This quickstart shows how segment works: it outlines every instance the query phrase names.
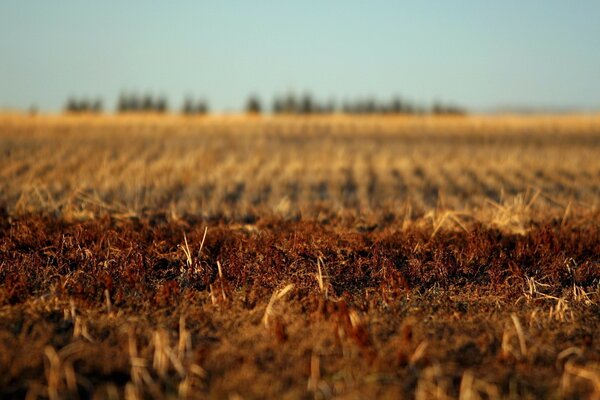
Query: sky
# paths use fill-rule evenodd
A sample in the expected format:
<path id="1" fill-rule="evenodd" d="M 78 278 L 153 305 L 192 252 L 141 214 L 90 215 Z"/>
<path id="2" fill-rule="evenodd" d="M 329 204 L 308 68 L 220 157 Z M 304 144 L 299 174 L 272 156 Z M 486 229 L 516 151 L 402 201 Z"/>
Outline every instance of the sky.
<path id="1" fill-rule="evenodd" d="M 554 1 L 368 1 L 162 1 L 1 0 L 0 5 L 0 109 L 27 109 L 31 107 L 50 112 L 61 111 L 68 97 L 102 98 L 106 109 L 113 109 L 120 92 L 151 93 L 168 97 L 170 108 L 179 108 L 185 96 L 207 99 L 213 111 L 239 111 L 250 94 L 255 94 L 269 105 L 275 94 L 310 92 L 315 98 L 340 101 L 368 96 L 384 100 L 396 95 L 426 105 L 436 100 L 453 102 L 479 112 L 518 107 L 600 110 L 600 0 Z"/>

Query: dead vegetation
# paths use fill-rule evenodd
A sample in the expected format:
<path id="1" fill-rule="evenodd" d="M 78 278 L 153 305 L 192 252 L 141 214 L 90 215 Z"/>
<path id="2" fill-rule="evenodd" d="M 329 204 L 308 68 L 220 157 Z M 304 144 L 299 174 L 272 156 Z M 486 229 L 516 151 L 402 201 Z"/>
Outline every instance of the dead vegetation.
<path id="1" fill-rule="evenodd" d="M 600 170 L 598 118 L 526 119 L 494 118 L 326 118 L 112 117 L 2 117 L 0 125 L 0 240 L 0 398 L 362 398 L 477 399 L 516 398 L 600 398 L 600 349 L 596 332 L 600 329 L 600 215 L 597 207 Z"/>
<path id="2" fill-rule="evenodd" d="M 166 212 L 174 219 L 188 215 L 250 222 L 264 216 L 280 215 L 284 218 L 323 218 L 349 214 L 365 216 L 377 221 L 393 216 L 410 220 L 424 217 L 434 209 L 444 224 L 458 225 L 472 219 L 521 231 L 526 230 L 529 217 L 542 209 L 568 219 L 571 211 L 597 209 L 600 172 L 600 118 L 570 117 L 551 119 L 388 117 L 223 118 L 215 117 L 182 118 L 168 117 L 66 117 L 43 117 L 0 120 L 0 203 L 12 215 L 46 211 L 72 220 L 97 217 L 105 213 L 129 217 L 154 212 Z"/>
<path id="3" fill-rule="evenodd" d="M 2 257 L 0 303 L 3 364 L 7 372 L 0 384 L 5 395 L 82 396 L 169 397 L 218 397 L 235 393 L 244 398 L 291 396 L 295 397 L 378 396 L 385 397 L 452 398 L 464 396 L 517 397 L 584 396 L 595 394 L 600 354 L 595 336 L 599 326 L 600 250 L 598 216 L 591 216 L 589 224 L 542 225 L 524 234 L 510 234 L 478 225 L 465 231 L 444 231 L 434 236 L 432 228 L 384 229 L 367 232 L 333 223 L 263 221 L 251 227 L 222 224 L 209 227 L 193 221 L 168 222 L 103 220 L 71 223 L 45 216 L 27 216 L 3 223 L 0 239 Z"/>

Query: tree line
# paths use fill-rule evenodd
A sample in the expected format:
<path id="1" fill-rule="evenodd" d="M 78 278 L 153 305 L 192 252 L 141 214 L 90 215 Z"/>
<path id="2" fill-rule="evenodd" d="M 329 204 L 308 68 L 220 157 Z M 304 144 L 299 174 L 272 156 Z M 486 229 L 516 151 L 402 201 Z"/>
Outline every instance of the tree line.
<path id="1" fill-rule="evenodd" d="M 270 107 L 266 107 L 257 95 L 250 95 L 245 103 L 244 111 L 249 114 L 260 114 L 270 112 L 276 115 L 314 115 L 339 113 L 357 115 L 382 114 L 399 114 L 422 115 L 428 114 L 439 115 L 461 115 L 466 114 L 466 109 L 454 103 L 436 101 L 429 107 L 417 104 L 398 96 L 384 101 L 371 97 L 350 100 L 338 103 L 333 100 L 322 101 L 309 94 L 297 95 L 290 93 L 282 96 L 275 96 Z M 170 112 L 169 104 L 165 96 L 157 96 L 150 94 L 141 95 L 130 93 L 122 93 L 117 100 L 116 107 L 116 113 L 163 113 Z M 97 98 L 92 99 L 72 97 L 68 99 L 65 105 L 65 113 L 103 113 L 103 102 Z M 195 98 L 187 96 L 178 112 L 185 115 L 201 115 L 208 114 L 210 110 L 208 101 L 203 98 Z"/>

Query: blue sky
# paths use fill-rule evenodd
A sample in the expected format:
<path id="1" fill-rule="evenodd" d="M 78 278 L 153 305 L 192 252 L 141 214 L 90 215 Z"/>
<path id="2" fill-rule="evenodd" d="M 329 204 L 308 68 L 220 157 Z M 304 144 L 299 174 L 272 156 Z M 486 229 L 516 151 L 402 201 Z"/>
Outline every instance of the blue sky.
<path id="1" fill-rule="evenodd" d="M 45 111 L 60 111 L 68 96 L 102 97 L 107 108 L 112 108 L 121 90 L 167 95 L 172 108 L 177 108 L 187 94 L 208 99 L 212 110 L 240 110 L 249 94 L 254 92 L 270 104 L 273 95 L 293 90 L 297 93 L 311 92 L 316 98 L 340 100 L 368 96 L 384 99 L 397 94 L 427 105 L 436 99 L 456 102 L 474 110 L 484 111 L 509 106 L 600 109 L 600 1 L 447 1 L 443 2 L 363 1 L 172 1 L 25 1 L 1 0 L 0 5 L 0 108 L 29 108 L 32 104 Z"/>

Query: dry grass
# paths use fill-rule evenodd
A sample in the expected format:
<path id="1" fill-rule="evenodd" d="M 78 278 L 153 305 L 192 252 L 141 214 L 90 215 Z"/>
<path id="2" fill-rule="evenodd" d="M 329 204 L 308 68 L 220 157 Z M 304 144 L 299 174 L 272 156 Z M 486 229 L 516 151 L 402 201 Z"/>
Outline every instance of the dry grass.
<path id="1" fill-rule="evenodd" d="M 280 215 L 286 218 L 325 218 L 329 216 L 357 215 L 378 220 L 387 215 L 414 220 L 435 214 L 433 225 L 458 227 L 473 218 L 521 232 L 527 228 L 530 216 L 540 209 L 549 210 L 565 220 L 581 209 L 597 209 L 600 173 L 600 117 L 528 118 L 491 117 L 451 118 L 398 117 L 382 118 L 363 117 L 267 118 L 215 117 L 196 118 L 157 117 L 0 117 L 0 202 L 13 215 L 39 211 L 57 213 L 68 219 L 90 218 L 107 213 L 124 218 L 163 211 L 174 219 L 187 215 L 248 221 L 267 215 Z"/>
<path id="2" fill-rule="evenodd" d="M 600 398 L 600 258 L 600 116 L 431 118 L 427 117 L 262 117 L 90 116 L 32 117 L 0 115 L 0 371 L 0 397 L 141 399 L 146 398 L 412 398 L 427 399 Z"/>

